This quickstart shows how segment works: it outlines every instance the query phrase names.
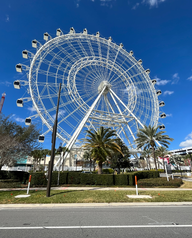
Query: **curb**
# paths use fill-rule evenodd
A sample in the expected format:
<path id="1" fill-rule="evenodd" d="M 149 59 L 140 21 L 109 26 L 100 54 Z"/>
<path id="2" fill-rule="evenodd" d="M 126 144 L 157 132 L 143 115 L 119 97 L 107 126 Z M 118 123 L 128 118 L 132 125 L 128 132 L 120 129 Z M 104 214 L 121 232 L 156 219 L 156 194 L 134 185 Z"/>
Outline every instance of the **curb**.
<path id="1" fill-rule="evenodd" d="M 146 203 L 77 203 L 57 204 L 14 204 L 0 204 L 0 209 L 14 208 L 15 209 L 26 209 L 45 208 L 49 208 L 47 209 L 54 208 L 74 208 L 72 207 L 78 208 L 82 208 L 93 207 L 91 208 L 98 207 L 135 207 L 133 206 L 139 207 L 143 207 L 170 206 L 192 206 L 192 202 L 148 202 Z"/>
<path id="2" fill-rule="evenodd" d="M 86 190 L 93 190 L 104 191 L 115 190 L 122 191 L 120 190 L 131 191 L 135 191 L 135 188 L 115 187 L 80 187 L 52 187 L 51 190 Z M 192 188 L 138 188 L 139 191 L 144 191 L 142 190 L 151 191 L 192 191 Z M 27 188 L 3 188 L 5 189 L 0 189 L 0 191 L 27 191 Z M 44 187 L 39 187 L 37 188 L 30 188 L 30 190 L 41 190 L 43 191 L 48 189 Z"/>

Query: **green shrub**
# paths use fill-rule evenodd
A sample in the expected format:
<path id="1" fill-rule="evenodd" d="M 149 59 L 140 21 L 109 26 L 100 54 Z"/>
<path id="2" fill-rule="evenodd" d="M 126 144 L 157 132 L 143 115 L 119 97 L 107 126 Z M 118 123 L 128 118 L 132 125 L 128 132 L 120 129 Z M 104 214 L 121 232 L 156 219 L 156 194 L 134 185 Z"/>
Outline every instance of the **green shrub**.
<path id="1" fill-rule="evenodd" d="M 128 179 L 128 184 L 131 186 L 135 185 L 135 177 L 133 173 L 127 173 Z"/>
<path id="2" fill-rule="evenodd" d="M 138 181 L 138 187 L 179 187 L 183 184 L 182 179 L 176 179 L 176 178 L 172 180 L 171 178 L 170 181 L 167 181 L 167 178 L 150 178 L 148 179 L 143 179 Z"/>
<path id="3" fill-rule="evenodd" d="M 0 171 L 0 179 L 12 179 L 14 181 L 18 181 L 24 184 L 27 182 L 29 175 L 29 173 L 28 172 L 18 171 Z"/>
<path id="4" fill-rule="evenodd" d="M 8 179 L 9 178 L 8 173 L 8 171 L 4 171 L 0 170 L 0 179 Z"/>
<path id="5" fill-rule="evenodd" d="M 93 176 L 93 181 L 95 185 L 107 185 L 105 186 L 110 185 L 114 185 L 113 176 L 114 175 L 108 175 L 104 174 L 98 175 L 100 174 L 95 174 L 91 175 Z"/>
<path id="6" fill-rule="evenodd" d="M 33 173 L 29 173 L 32 175 L 31 180 L 31 186 L 46 186 L 47 184 L 47 179 L 45 175 L 45 173 L 41 172 L 35 172 Z M 60 172 L 59 181 L 59 185 L 66 184 L 68 184 L 68 172 Z M 52 187 L 53 185 L 55 186 L 57 185 L 58 177 L 58 172 L 56 171 L 55 170 L 52 174 L 52 179 L 51 183 Z"/>
<path id="7" fill-rule="evenodd" d="M 52 172 L 52 176 L 51 185 L 57 185 L 58 179 L 58 173 L 59 172 L 56 171 Z M 59 182 L 60 184 L 60 179 Z"/>
<path id="8" fill-rule="evenodd" d="M 89 185 L 93 185 L 94 184 L 93 175 L 94 174 L 90 174 L 82 173 L 80 175 L 80 184 Z"/>
<path id="9" fill-rule="evenodd" d="M 161 173 L 164 173 L 164 169 L 159 169 L 157 170 Z"/>
<path id="10" fill-rule="evenodd" d="M 114 170 L 110 168 L 108 169 L 103 169 L 102 173 L 103 171 L 103 174 L 113 174 L 114 172 Z"/>
<path id="11" fill-rule="evenodd" d="M 142 178 L 142 180 L 148 178 L 158 178 L 159 176 L 159 171 L 152 170 L 148 171 L 149 170 L 143 170 L 145 171 L 140 171 L 130 172 L 126 174 L 129 176 L 128 182 L 129 181 L 128 185 L 129 184 L 131 186 L 135 185 L 135 176 L 137 176 L 137 180 L 141 180 Z"/>
<path id="12" fill-rule="evenodd" d="M 98 174 L 98 170 L 94 170 L 96 171 L 92 171 L 93 174 Z"/>
<path id="13" fill-rule="evenodd" d="M 140 171 L 132 172 L 125 174 L 116 175 L 110 174 L 100 174 L 102 175 L 94 174 L 89 174 L 78 172 L 73 172 L 60 172 L 59 183 L 59 185 L 68 184 L 74 184 L 95 185 L 103 185 L 107 186 L 112 185 L 127 185 L 134 186 L 135 184 L 135 176 L 137 176 L 137 180 L 142 180 L 146 178 L 155 178 L 159 176 L 159 171 Z M 32 177 L 31 184 L 31 186 L 46 186 L 47 184 L 47 180 L 45 174 L 42 172 L 38 172 L 34 173 L 31 173 Z M 58 177 L 58 172 L 53 172 L 52 175 L 52 180 L 51 185 L 56 187 L 57 183 Z M 29 176 L 27 172 L 27 181 Z"/>
<path id="14" fill-rule="evenodd" d="M 42 172 L 33 172 L 35 173 L 30 173 L 31 177 L 31 186 L 46 186 L 47 184 L 47 180 L 45 174 Z"/>
<path id="15" fill-rule="evenodd" d="M 80 178 L 81 172 L 68 172 L 68 184 L 80 184 Z"/>
<path id="16" fill-rule="evenodd" d="M 60 178 L 59 183 L 60 185 L 64 184 L 68 184 L 68 172 L 60 172 Z"/>
<path id="17" fill-rule="evenodd" d="M 126 174 L 121 174 L 119 175 L 114 175 L 115 185 L 128 185 L 129 183 L 129 176 Z"/>

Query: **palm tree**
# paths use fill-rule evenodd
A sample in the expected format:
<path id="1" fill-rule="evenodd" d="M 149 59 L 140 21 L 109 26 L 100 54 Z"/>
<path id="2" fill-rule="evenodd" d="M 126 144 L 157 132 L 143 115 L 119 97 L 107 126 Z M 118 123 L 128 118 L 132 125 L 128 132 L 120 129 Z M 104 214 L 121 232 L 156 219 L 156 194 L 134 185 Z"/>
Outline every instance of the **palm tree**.
<path id="1" fill-rule="evenodd" d="M 90 162 L 90 172 L 91 170 L 92 162 L 91 151 L 90 150 L 86 150 L 83 155 L 83 157 L 85 160 Z"/>
<path id="2" fill-rule="evenodd" d="M 33 150 L 32 152 L 31 150 L 31 155 L 33 158 L 34 166 L 34 170 L 36 170 L 35 166 L 35 162 L 38 166 L 38 163 L 40 166 L 40 162 L 43 157 L 44 157 L 43 150 Z"/>
<path id="3" fill-rule="evenodd" d="M 142 156 L 147 159 L 147 163 L 150 170 L 151 170 L 150 158 L 151 154 L 151 150 L 149 149 L 145 149 L 144 151 L 143 149 Z"/>
<path id="4" fill-rule="evenodd" d="M 169 141 L 173 141 L 174 140 L 167 135 L 164 135 L 165 131 L 161 131 L 157 132 L 157 131 L 159 127 L 150 126 L 150 125 L 148 126 L 144 126 L 144 128 L 140 128 L 138 133 L 137 134 L 137 138 L 135 141 L 137 145 L 138 150 L 139 149 L 143 147 L 144 149 L 144 150 L 151 147 L 155 165 L 155 169 L 157 170 L 157 166 L 155 156 L 155 151 L 156 143 L 158 142 L 163 146 L 167 148 L 170 143 Z"/>
<path id="5" fill-rule="evenodd" d="M 42 151 L 44 160 L 44 170 L 45 172 L 45 167 L 46 157 L 47 155 L 51 155 L 51 150 L 47 149 L 43 149 Z"/>
<path id="6" fill-rule="evenodd" d="M 164 159 L 166 155 L 170 154 L 170 153 L 167 149 L 166 147 L 160 146 L 162 147 L 158 147 L 156 151 L 156 155 L 160 157 L 161 159 L 162 157 L 164 169 L 165 171 L 165 164 Z"/>
<path id="7" fill-rule="evenodd" d="M 87 143 L 82 146 L 91 151 L 91 158 L 92 156 L 93 160 L 98 161 L 98 174 L 101 174 L 102 172 L 102 163 L 106 161 L 107 156 L 111 157 L 112 152 L 117 152 L 117 151 L 121 153 L 121 148 L 117 145 L 116 140 L 115 138 L 111 138 L 116 136 L 116 132 L 110 128 L 108 128 L 100 127 L 97 131 L 89 130 L 87 130 L 88 138 L 85 139 L 86 142 Z"/>
<path id="8" fill-rule="evenodd" d="M 121 151 L 122 153 L 119 152 L 113 153 L 110 159 L 110 167 L 114 169 L 117 168 L 117 173 L 120 174 L 120 169 L 122 168 L 126 169 L 124 168 L 129 168 L 130 166 L 130 161 L 129 159 L 130 155 L 129 150 L 128 148 L 120 138 L 117 138 L 116 141 L 117 145 L 121 148 Z"/>

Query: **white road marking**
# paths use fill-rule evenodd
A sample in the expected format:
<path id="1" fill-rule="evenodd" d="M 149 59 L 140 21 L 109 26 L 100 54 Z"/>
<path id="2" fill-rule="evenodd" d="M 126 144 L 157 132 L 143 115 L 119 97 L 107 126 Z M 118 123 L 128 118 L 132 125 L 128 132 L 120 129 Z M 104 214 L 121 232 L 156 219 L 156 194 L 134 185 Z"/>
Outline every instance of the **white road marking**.
<path id="1" fill-rule="evenodd" d="M 191 227 L 192 229 L 192 224 L 190 225 L 129 225 L 105 226 L 43 226 L 25 227 L 0 227 L 0 230 L 19 230 L 36 229 L 103 229 L 101 228 L 110 229 L 128 228 L 189 228 Z"/>

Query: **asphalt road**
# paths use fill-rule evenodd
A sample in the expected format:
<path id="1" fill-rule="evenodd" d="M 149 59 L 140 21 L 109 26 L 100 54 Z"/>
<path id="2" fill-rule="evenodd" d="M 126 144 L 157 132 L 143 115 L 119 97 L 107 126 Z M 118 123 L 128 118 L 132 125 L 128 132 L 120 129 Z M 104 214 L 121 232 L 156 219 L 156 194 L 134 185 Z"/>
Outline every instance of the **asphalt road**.
<path id="1" fill-rule="evenodd" d="M 65 207 L 36 209 L 32 207 L 28 209 L 23 208 L 19 209 L 11 208 L 0 208 L 0 238 L 16 238 L 53 237 L 82 238 L 87 237 L 96 238 L 104 237 L 109 238 L 126 237 L 153 238 L 164 237 L 162 238 L 192 237 L 192 206 L 179 206 L 137 207 L 132 206 L 118 207 L 79 207 L 69 208 Z"/>

